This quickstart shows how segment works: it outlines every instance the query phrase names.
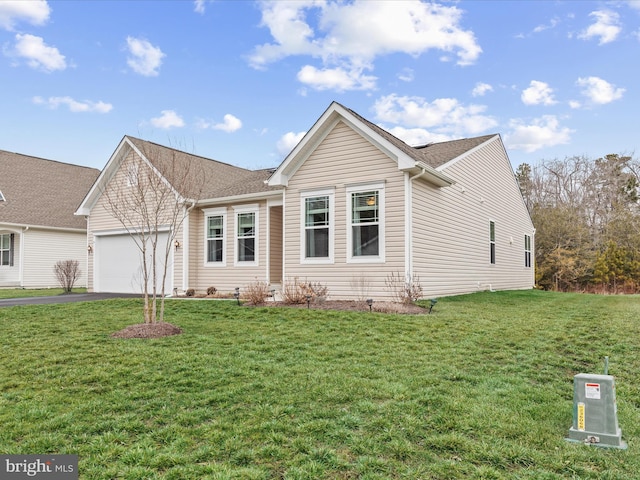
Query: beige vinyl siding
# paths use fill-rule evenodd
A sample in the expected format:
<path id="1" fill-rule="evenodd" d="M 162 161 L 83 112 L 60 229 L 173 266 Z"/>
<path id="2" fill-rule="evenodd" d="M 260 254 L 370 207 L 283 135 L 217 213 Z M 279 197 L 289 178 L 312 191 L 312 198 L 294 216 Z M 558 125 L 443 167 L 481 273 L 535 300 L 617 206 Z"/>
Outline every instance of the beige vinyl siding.
<path id="1" fill-rule="evenodd" d="M 491 289 L 527 289 L 534 285 L 534 268 L 526 268 L 524 262 L 524 234 L 533 236 L 533 227 L 523 202 L 508 159 L 497 138 L 452 165 L 443 172 L 456 179 L 457 183 L 450 187 L 439 189 L 418 181 L 413 182 L 413 229 L 412 236 L 413 270 L 420 278 L 425 297 L 465 293 Z M 495 222 L 496 264 L 490 265 L 489 226 L 491 221 Z"/>
<path id="2" fill-rule="evenodd" d="M 56 288 L 60 286 L 54 272 L 55 265 L 58 261 L 77 260 L 81 271 L 80 278 L 75 282 L 76 287 L 87 287 L 87 259 L 86 236 L 85 232 L 69 232 L 41 229 L 31 227 L 23 233 L 24 237 L 24 248 L 23 279 L 22 286 L 26 288 Z M 20 236 L 16 235 L 16 245 Z M 16 264 L 19 257 L 15 256 Z"/>
<path id="3" fill-rule="evenodd" d="M 189 248 L 189 278 L 187 288 L 193 288 L 198 293 L 206 293 L 207 288 L 213 286 L 221 293 L 231 293 L 237 287 L 244 289 L 251 283 L 257 281 L 268 282 L 267 267 L 268 260 L 267 255 L 268 222 L 266 201 L 241 202 L 235 203 L 222 207 L 218 205 L 214 208 L 226 208 L 226 228 L 224 232 L 224 244 L 226 261 L 225 266 L 206 264 L 205 225 L 205 214 L 201 208 L 197 208 L 192 211 L 189 220 L 190 243 Z M 258 205 L 257 216 L 258 229 L 256 239 L 258 244 L 257 265 L 238 265 L 234 263 L 236 252 L 235 246 L 236 238 L 236 212 L 234 208 L 245 207 L 249 205 Z"/>
<path id="4" fill-rule="evenodd" d="M 324 139 L 290 179 L 285 196 L 284 219 L 285 281 L 292 281 L 296 277 L 302 281 L 319 282 L 327 286 L 330 298 L 365 298 L 371 296 L 379 300 L 389 295 L 385 288 L 385 277 L 392 273 L 404 274 L 404 175 L 397 169 L 397 164 L 344 123 L 339 122 Z M 357 184 L 384 183 L 384 253 L 384 263 L 348 263 L 347 226 L 349 203 L 346 189 Z M 301 217 L 301 195 L 309 191 L 334 188 L 334 264 L 317 264 L 301 263 L 301 244 L 304 240 L 304 230 Z"/>
<path id="5" fill-rule="evenodd" d="M 105 195 L 101 195 L 96 204 L 92 207 L 88 222 L 88 228 L 87 241 L 89 245 L 95 246 L 95 233 L 102 234 L 113 232 L 118 232 L 125 233 L 125 230 L 121 222 L 113 216 L 107 201 Z M 169 281 L 166 284 L 171 284 L 179 288 L 183 284 L 182 277 L 182 266 L 183 268 L 182 255 L 185 248 L 180 248 L 172 252 L 173 268 L 171 272 L 167 272 L 167 276 L 173 276 L 173 282 Z M 109 182 L 116 182 L 122 185 L 126 185 L 128 167 L 134 159 L 134 153 L 130 152 L 124 160 L 113 177 Z M 89 291 L 93 291 L 94 285 L 94 268 L 91 255 L 89 255 L 89 260 L 87 269 L 88 273 L 88 287 Z M 180 227 L 175 237 L 182 245 L 182 231 Z M 174 241 L 169 242 L 173 245 Z"/>

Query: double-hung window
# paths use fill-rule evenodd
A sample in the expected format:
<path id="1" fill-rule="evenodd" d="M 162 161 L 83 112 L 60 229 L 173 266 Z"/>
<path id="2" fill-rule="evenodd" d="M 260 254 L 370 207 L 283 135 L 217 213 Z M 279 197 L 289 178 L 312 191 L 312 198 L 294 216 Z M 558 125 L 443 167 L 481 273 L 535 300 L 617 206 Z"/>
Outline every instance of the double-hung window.
<path id="1" fill-rule="evenodd" d="M 216 208 L 212 209 L 205 209 L 205 231 L 206 253 L 206 264 L 224 266 L 226 262 L 225 247 L 226 217 L 226 208 Z"/>
<path id="2" fill-rule="evenodd" d="M 384 261 L 384 184 L 376 184 L 347 188 L 348 197 L 349 223 L 348 227 L 349 261 Z"/>
<path id="3" fill-rule="evenodd" d="M 302 213 L 303 223 L 302 227 L 304 239 L 302 243 L 301 260 L 305 263 L 331 263 L 333 260 L 333 211 L 334 193 L 333 189 L 305 193 L 302 196 Z"/>
<path id="4" fill-rule="evenodd" d="M 258 209 L 257 205 L 248 206 L 235 207 L 236 227 L 236 264 L 243 265 L 258 265 L 258 240 L 257 236 L 258 228 Z"/>
<path id="5" fill-rule="evenodd" d="M 525 267 L 529 268 L 530 266 L 531 268 L 531 236 L 527 235 L 524 236 L 525 244 Z"/>
<path id="6" fill-rule="evenodd" d="M 494 221 L 490 221 L 489 229 L 490 243 L 490 263 L 492 264 L 496 264 L 496 253 L 495 230 L 495 223 Z"/>
<path id="7" fill-rule="evenodd" d="M 13 234 L 0 234 L 0 266 L 12 266 L 13 264 L 12 254 L 13 242 Z"/>

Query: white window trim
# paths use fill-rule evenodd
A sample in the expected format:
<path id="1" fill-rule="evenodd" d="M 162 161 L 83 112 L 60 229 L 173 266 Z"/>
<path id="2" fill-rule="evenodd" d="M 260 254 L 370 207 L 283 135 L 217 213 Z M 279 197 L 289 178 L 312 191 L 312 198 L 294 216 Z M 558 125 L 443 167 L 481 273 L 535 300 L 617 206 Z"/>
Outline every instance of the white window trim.
<path id="1" fill-rule="evenodd" d="M 227 233 L 228 235 L 227 226 L 227 207 L 221 207 L 219 208 L 209 208 L 203 209 L 204 217 L 204 267 L 226 267 Z M 208 218 L 222 215 L 223 231 L 222 241 L 223 245 L 222 250 L 222 262 L 208 262 Z"/>
<path id="2" fill-rule="evenodd" d="M 128 187 L 133 187 L 138 185 L 139 181 L 139 167 L 137 163 L 132 163 L 127 166 L 126 177 L 126 182 Z"/>
<path id="3" fill-rule="evenodd" d="M 489 265 L 491 266 L 497 264 L 497 260 L 496 229 L 496 223 L 494 219 L 489 219 L 489 243 L 490 247 L 489 258 Z M 491 237 L 491 224 L 493 224 L 494 230 L 494 237 L 492 241 Z M 492 260 L 491 247 L 493 244 L 493 263 Z"/>
<path id="4" fill-rule="evenodd" d="M 259 266 L 259 244 L 260 240 L 259 219 L 259 204 L 246 204 L 248 205 L 234 206 L 232 207 L 234 211 L 234 266 Z M 239 261 L 238 258 L 238 215 L 244 213 L 255 213 L 255 255 L 253 261 Z"/>
<path id="5" fill-rule="evenodd" d="M 378 182 L 374 183 L 366 183 L 350 185 L 346 186 L 346 204 L 347 218 L 346 231 L 347 243 L 346 247 L 347 257 L 347 263 L 368 264 L 374 264 L 385 263 L 385 183 L 383 182 Z M 379 202 L 379 220 L 378 224 L 379 228 L 379 254 L 376 256 L 353 256 L 352 245 L 352 207 L 351 194 L 366 191 L 377 191 Z"/>
<path id="6" fill-rule="evenodd" d="M 300 264 L 334 264 L 334 243 L 335 221 L 335 188 L 324 189 L 302 192 L 300 198 Z M 329 255 L 328 257 L 317 257 L 307 258 L 306 255 L 306 198 L 321 197 L 327 196 L 329 200 Z"/>
<path id="7" fill-rule="evenodd" d="M 0 236 L 1 237 L 6 235 L 8 237 L 9 247 L 6 249 L 0 249 L 0 253 L 6 251 L 8 252 L 9 258 L 9 263 L 6 264 L 0 263 L 0 268 L 10 268 L 11 266 L 11 258 L 13 251 L 12 253 L 11 246 L 11 237 L 12 233 L 2 233 Z M 0 258 L 1 260 L 1 256 L 0 254 Z"/>

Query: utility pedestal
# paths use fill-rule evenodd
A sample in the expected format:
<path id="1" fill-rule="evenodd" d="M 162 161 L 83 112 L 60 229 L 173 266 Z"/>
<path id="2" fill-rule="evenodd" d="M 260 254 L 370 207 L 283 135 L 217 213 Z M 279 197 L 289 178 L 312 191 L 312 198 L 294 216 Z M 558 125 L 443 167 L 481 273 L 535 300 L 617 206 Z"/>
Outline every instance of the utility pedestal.
<path id="1" fill-rule="evenodd" d="M 585 374 L 574 375 L 574 395 L 573 424 L 569 431 L 567 441 L 579 442 L 595 446 L 626 449 L 627 445 L 622 439 L 622 434 L 618 424 L 614 377 L 609 375 Z"/>

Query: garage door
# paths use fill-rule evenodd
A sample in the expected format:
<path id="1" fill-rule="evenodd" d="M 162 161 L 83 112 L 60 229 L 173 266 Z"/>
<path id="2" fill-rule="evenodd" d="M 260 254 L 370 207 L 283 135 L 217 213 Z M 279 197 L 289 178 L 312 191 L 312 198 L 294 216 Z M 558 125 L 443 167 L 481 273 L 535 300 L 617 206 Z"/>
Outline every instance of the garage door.
<path id="1" fill-rule="evenodd" d="M 139 249 L 129 234 L 121 235 L 104 235 L 95 237 L 94 260 L 94 291 L 99 292 L 132 293 L 143 293 L 142 255 Z M 157 260 L 157 270 L 159 277 L 162 275 L 164 263 L 164 254 L 169 238 L 169 232 L 159 233 L 159 238 L 157 250 L 158 256 L 163 258 Z M 164 289 L 167 294 L 172 291 L 172 269 L 170 264 L 167 273 L 167 284 Z M 151 263 L 150 247 L 148 247 L 148 264 L 150 269 Z M 156 284 L 159 292 L 161 285 L 161 277 Z M 149 288 L 150 293 L 152 287 L 150 279 Z"/>

